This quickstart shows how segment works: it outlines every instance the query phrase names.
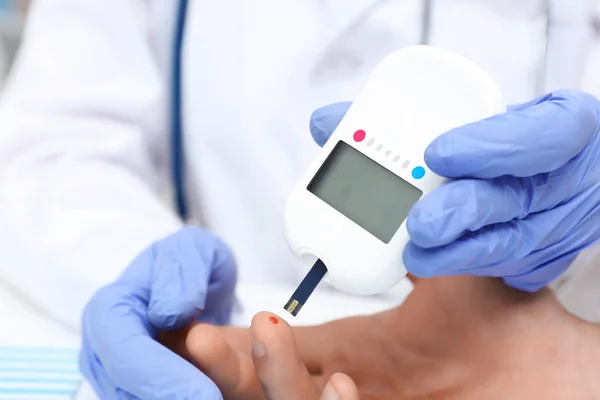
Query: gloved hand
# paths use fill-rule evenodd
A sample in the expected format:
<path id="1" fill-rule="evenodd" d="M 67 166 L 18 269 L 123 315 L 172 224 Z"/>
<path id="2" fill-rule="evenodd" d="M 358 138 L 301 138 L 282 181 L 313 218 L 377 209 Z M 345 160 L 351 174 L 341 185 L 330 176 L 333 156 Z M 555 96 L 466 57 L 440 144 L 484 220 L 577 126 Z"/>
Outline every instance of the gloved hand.
<path id="1" fill-rule="evenodd" d="M 135 259 L 117 281 L 99 290 L 86 307 L 83 318 L 83 341 L 79 364 L 83 374 L 94 388 L 101 399 L 187 399 L 210 400 L 222 399 L 221 393 L 215 384 L 190 363 L 155 341 L 159 330 L 175 329 L 185 326 L 193 320 L 207 321 L 216 324 L 224 324 L 228 322 L 234 302 L 234 290 L 236 279 L 236 268 L 234 259 L 228 248 L 216 238 L 203 230 L 189 227 L 182 230 L 154 244 Z"/>
<path id="2" fill-rule="evenodd" d="M 446 132 L 432 142 L 425 151 L 425 162 L 433 172 L 453 180 L 423 197 L 411 210 L 407 218 L 407 228 L 411 238 L 403 254 L 403 260 L 409 272 L 418 277 L 466 274 L 503 278 L 508 285 L 526 291 L 537 291 L 563 273 L 581 250 L 600 239 L 600 154 L 599 122 L 600 104 L 596 98 L 582 92 L 565 90 L 547 94 L 525 104 L 510 107 L 508 112 Z M 311 120 L 311 132 L 316 142 L 322 146 L 348 109 L 349 103 L 339 103 L 314 111 Z"/>

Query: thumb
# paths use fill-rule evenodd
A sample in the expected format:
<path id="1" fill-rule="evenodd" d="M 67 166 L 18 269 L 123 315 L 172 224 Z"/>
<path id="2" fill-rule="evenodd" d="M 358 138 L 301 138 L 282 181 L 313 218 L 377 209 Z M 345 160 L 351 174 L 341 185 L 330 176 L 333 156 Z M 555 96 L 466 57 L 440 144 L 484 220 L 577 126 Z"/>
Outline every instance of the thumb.
<path id="1" fill-rule="evenodd" d="M 312 113 L 310 120 L 310 128 L 311 134 L 314 140 L 319 146 L 323 146 L 325 144 L 346 114 L 352 103 L 351 101 L 333 103 L 319 108 Z M 547 99 L 540 97 L 526 103 L 515 105 L 508 109 L 512 111 L 517 111 L 521 110 L 545 100 Z"/>
<path id="2" fill-rule="evenodd" d="M 310 120 L 310 128 L 311 134 L 315 142 L 320 146 L 324 145 L 337 127 L 345 115 L 352 104 L 351 101 L 333 103 L 319 108 L 312 113 Z M 508 107 L 509 111 L 520 111 L 549 99 L 549 95 L 545 95 L 534 99 L 526 103 L 518 104 Z"/>
<path id="3" fill-rule="evenodd" d="M 252 348 L 252 358 L 256 375 L 261 383 L 266 399 L 273 400 L 310 400 L 318 398 L 321 391 L 300 359 L 292 329 L 284 320 L 270 313 L 262 312 L 255 315 L 251 324 Z"/>
<path id="4" fill-rule="evenodd" d="M 582 151 L 588 144 L 596 132 L 599 119 L 599 101 L 592 96 L 582 92 L 565 90 L 552 93 L 511 111 L 456 128 L 445 133 L 434 139 L 425 152 L 425 162 L 436 174 L 450 178 L 475 178 L 486 179 L 509 175 L 520 177 L 526 177 L 558 169 Z"/>
<path id="5" fill-rule="evenodd" d="M 198 317 L 200 313 L 208 308 L 219 308 L 209 303 L 216 301 L 208 298 L 210 295 L 218 298 L 216 303 L 227 305 L 233 302 L 236 274 L 235 261 L 229 249 L 216 237 L 201 229 L 194 227 L 187 227 L 153 246 L 155 258 L 148 313 L 151 324 L 160 329 L 179 329 Z"/>
<path id="6" fill-rule="evenodd" d="M 310 128 L 311 134 L 315 142 L 320 146 L 324 145 L 342 120 L 349 108 L 352 102 L 341 102 L 339 103 L 334 103 L 320 108 L 313 112 L 310 121 Z"/>
<path id="7" fill-rule="evenodd" d="M 358 388 L 352 379 L 346 375 L 341 373 L 337 373 L 332 375 L 321 395 L 320 400 L 359 400 Z"/>

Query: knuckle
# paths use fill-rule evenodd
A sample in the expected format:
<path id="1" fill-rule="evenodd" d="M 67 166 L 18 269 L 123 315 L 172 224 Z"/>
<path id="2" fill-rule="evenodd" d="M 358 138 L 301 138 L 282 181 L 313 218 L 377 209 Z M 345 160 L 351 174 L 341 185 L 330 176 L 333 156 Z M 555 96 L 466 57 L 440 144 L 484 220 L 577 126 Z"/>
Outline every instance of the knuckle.
<path id="1" fill-rule="evenodd" d="M 216 250 L 216 258 L 215 256 L 217 262 L 220 266 L 228 269 L 233 267 L 235 270 L 234 265 L 236 264 L 236 260 L 234 255 L 230 248 L 223 242 L 219 241 L 217 246 L 215 250 Z"/>
<path id="2" fill-rule="evenodd" d="M 230 347 L 216 327 L 211 325 L 199 324 L 191 329 L 186 338 L 185 342 L 186 346 L 193 357 L 202 361 L 214 362 L 220 360 L 222 356 L 230 350 Z"/>
<path id="3" fill-rule="evenodd" d="M 153 247 L 156 254 L 156 259 L 162 262 L 166 259 L 170 260 L 170 263 L 175 264 L 184 271 L 195 273 L 200 268 L 217 269 L 227 271 L 230 275 L 236 271 L 236 259 L 231 249 L 225 242 L 215 235 L 210 232 L 195 226 L 186 226 L 166 239 L 158 243 Z"/>
<path id="4" fill-rule="evenodd" d="M 578 121 L 583 126 L 596 126 L 599 119 L 600 106 L 600 102 L 596 97 L 589 93 L 580 90 L 572 89 L 566 89 L 555 92 L 555 97 L 566 100 L 564 104 L 568 112 L 572 113 L 574 121 Z"/>
<path id="5" fill-rule="evenodd" d="M 201 242 L 205 240 L 206 232 L 202 228 L 195 226 L 188 225 L 182 228 L 168 237 L 164 240 L 158 243 L 160 247 L 165 247 L 169 248 L 174 246 L 174 244 L 188 246 L 193 246 L 197 243 Z"/>
<path id="6" fill-rule="evenodd" d="M 160 247 L 167 246 L 171 246 L 175 243 L 187 243 L 192 244 L 199 240 L 202 240 L 207 234 L 207 232 L 201 228 L 197 226 L 190 225 L 186 225 L 177 231 L 171 234 L 165 238 L 157 242 Z"/>
<path id="7" fill-rule="evenodd" d="M 108 311 L 117 300 L 116 292 L 113 285 L 108 285 L 101 288 L 92 296 L 87 305 L 84 312 L 87 315 L 98 313 L 104 313 Z"/>
<path id="8" fill-rule="evenodd" d="M 187 225 L 180 230 L 174 235 L 180 235 L 186 237 L 192 237 L 201 236 L 205 234 L 205 231 L 201 228 L 197 226 L 189 225 Z"/>

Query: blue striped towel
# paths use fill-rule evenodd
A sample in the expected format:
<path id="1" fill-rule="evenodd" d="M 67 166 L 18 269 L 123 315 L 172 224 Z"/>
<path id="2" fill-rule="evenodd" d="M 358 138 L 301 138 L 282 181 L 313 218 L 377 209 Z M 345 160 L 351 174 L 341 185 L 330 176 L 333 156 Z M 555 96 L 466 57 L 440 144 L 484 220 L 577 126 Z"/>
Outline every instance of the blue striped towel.
<path id="1" fill-rule="evenodd" d="M 23 347 L 0 347 L 0 399 L 23 400 L 39 400 L 43 399 L 62 400 L 72 399 L 76 392 L 81 380 L 78 368 L 78 349 L 41 348 Z"/>

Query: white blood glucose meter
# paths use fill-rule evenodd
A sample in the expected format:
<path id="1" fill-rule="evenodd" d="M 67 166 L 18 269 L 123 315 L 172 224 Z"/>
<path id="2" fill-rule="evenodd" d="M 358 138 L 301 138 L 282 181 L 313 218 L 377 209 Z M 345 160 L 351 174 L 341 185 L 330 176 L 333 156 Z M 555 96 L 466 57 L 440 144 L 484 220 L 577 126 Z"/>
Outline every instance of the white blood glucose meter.
<path id="1" fill-rule="evenodd" d="M 291 193 L 284 214 L 285 235 L 292 251 L 303 264 L 314 266 L 285 307 L 293 316 L 297 313 L 322 278 L 336 289 L 355 295 L 372 295 L 391 289 L 407 275 L 402 258 L 403 250 L 409 239 L 405 221 L 411 207 L 422 197 L 444 183 L 446 179 L 431 172 L 424 161 L 425 150 L 435 137 L 449 130 L 506 111 L 501 91 L 490 75 L 466 58 L 432 46 L 412 46 L 395 51 L 378 64 L 337 128 Z"/>

